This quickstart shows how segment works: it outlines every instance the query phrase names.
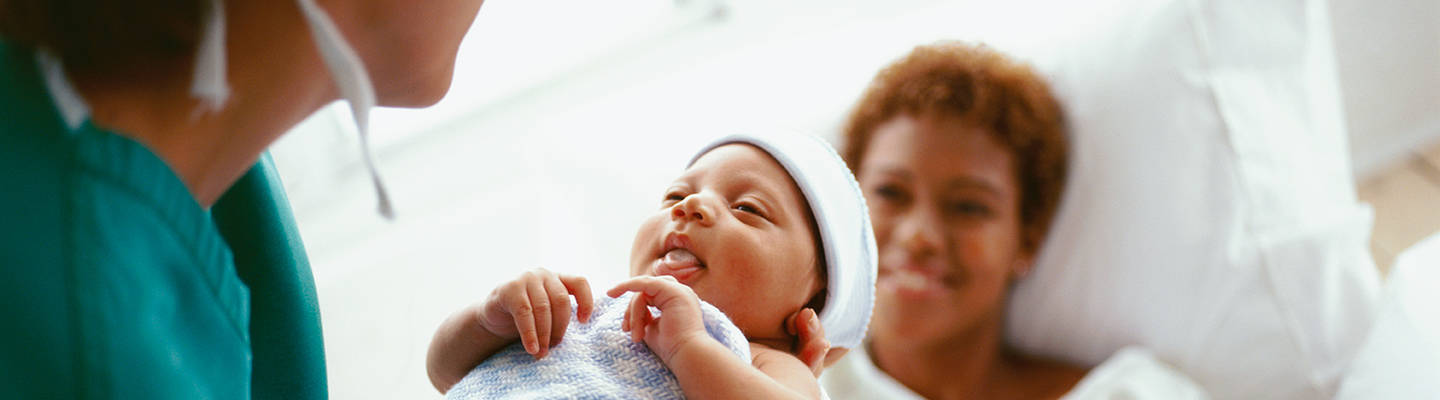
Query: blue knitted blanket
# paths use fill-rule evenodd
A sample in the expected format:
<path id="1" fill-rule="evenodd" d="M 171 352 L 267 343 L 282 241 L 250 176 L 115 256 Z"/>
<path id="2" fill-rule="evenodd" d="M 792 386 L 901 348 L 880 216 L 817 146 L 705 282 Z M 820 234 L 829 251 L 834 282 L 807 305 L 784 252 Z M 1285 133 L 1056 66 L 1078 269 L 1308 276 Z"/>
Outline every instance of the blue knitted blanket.
<path id="1" fill-rule="evenodd" d="M 562 341 L 544 359 L 536 360 L 526 352 L 518 341 L 493 355 L 470 372 L 446 394 L 446 399 L 586 398 L 683 399 L 683 394 L 676 378 L 656 355 L 643 343 L 632 342 L 629 333 L 620 330 L 624 313 L 634 293 L 628 293 L 618 298 L 601 297 L 596 299 L 596 306 L 590 322 L 582 324 L 573 316 Z M 721 312 L 710 304 L 701 301 L 704 324 L 709 333 L 748 364 L 750 360 L 749 344 L 739 329 Z"/>

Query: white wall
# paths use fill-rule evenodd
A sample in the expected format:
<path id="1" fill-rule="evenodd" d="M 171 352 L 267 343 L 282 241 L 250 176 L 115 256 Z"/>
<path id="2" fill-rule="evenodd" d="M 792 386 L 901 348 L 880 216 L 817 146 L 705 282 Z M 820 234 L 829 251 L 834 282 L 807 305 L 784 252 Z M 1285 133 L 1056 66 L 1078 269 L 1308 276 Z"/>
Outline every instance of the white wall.
<path id="1" fill-rule="evenodd" d="M 1440 141 L 1440 0 L 1331 0 L 1332 20 L 1340 75 L 1351 140 L 1351 148 L 1357 175 L 1362 177 L 1378 172 L 1418 146 Z"/>

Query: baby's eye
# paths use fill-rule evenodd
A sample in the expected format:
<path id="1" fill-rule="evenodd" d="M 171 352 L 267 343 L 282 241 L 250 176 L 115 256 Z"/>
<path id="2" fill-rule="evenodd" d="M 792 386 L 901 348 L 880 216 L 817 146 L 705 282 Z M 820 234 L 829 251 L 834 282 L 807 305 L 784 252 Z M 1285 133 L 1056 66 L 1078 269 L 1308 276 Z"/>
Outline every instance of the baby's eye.
<path id="1" fill-rule="evenodd" d="M 663 202 L 666 203 L 676 202 L 684 200 L 685 196 L 684 194 L 678 191 L 671 191 L 666 193 Z"/>
<path id="2" fill-rule="evenodd" d="M 747 203 L 738 203 L 732 207 L 734 210 L 754 215 L 762 218 L 763 219 L 768 219 L 760 210 L 758 207 Z"/>

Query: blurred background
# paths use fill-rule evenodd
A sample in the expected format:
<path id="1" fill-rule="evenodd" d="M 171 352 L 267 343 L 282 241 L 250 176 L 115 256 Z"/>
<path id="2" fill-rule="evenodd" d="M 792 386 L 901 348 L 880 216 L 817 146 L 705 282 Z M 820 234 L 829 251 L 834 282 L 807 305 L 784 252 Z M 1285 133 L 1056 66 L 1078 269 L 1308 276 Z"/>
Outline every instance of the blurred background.
<path id="1" fill-rule="evenodd" d="M 872 1 L 652 0 L 601 2 L 574 0 L 488 0 L 461 48 L 451 91 L 439 105 L 423 110 L 376 109 L 372 115 L 372 135 L 378 166 L 393 196 L 398 218 L 387 222 L 379 216 L 345 104 L 337 102 L 297 127 L 272 149 L 296 214 L 315 275 L 321 303 L 331 395 L 340 398 L 439 398 L 424 374 L 424 355 L 432 331 L 447 315 L 483 297 L 495 285 L 533 266 L 586 275 L 601 291 L 626 276 L 630 246 L 640 219 L 657 210 L 664 186 L 679 173 L 696 148 L 717 135 L 754 127 L 794 129 L 834 138 L 844 116 L 876 71 L 914 46 L 942 39 L 981 40 L 1002 50 L 1044 55 L 1056 33 L 1087 29 L 1088 16 L 1114 11 L 1112 1 L 1079 2 L 1031 0 L 1008 2 L 909 0 Z M 1374 205 L 1376 218 L 1371 247 L 1378 266 L 1385 271 L 1397 252 L 1440 228 L 1440 2 L 1429 0 L 1329 0 L 1333 35 L 1354 174 L 1359 198 Z"/>

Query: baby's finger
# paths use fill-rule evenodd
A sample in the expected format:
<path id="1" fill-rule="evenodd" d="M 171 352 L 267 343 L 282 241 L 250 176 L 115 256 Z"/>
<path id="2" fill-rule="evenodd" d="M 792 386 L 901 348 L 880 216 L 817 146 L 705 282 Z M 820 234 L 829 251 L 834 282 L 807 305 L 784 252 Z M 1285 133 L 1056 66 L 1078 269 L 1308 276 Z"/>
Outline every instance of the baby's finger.
<path id="1" fill-rule="evenodd" d="M 575 296 L 578 310 L 578 318 L 580 322 L 588 322 L 594 307 L 594 298 L 587 280 L 583 277 L 566 275 L 559 275 L 559 279 L 568 291 Z"/>
<path id="2" fill-rule="evenodd" d="M 632 300 L 628 312 L 631 317 L 630 331 L 632 335 L 632 340 L 636 342 L 642 341 L 645 333 L 645 328 L 649 321 L 650 314 L 647 306 L 647 302 L 644 294 L 637 294 Z"/>
<path id="3" fill-rule="evenodd" d="M 610 297 L 617 297 L 626 292 L 636 292 L 646 295 L 651 304 L 662 310 L 666 309 L 666 304 L 675 299 L 679 294 L 687 292 L 689 288 L 679 283 L 673 277 L 667 276 L 655 277 L 643 276 L 629 279 L 618 284 L 606 292 Z"/>
<path id="4" fill-rule="evenodd" d="M 549 342 L 552 346 L 560 343 L 567 329 L 570 319 L 572 311 L 568 292 L 557 276 L 549 275 L 544 282 L 551 307 L 551 333 Z"/>
<path id="5" fill-rule="evenodd" d="M 527 281 L 527 291 L 534 314 L 533 318 L 536 329 L 536 333 L 538 341 L 538 351 L 534 354 L 537 358 L 542 357 L 547 353 L 549 347 L 552 324 L 551 310 L 552 306 L 544 288 L 542 279 L 532 275 Z"/>
<path id="6" fill-rule="evenodd" d="M 625 313 L 624 317 L 621 317 L 621 332 L 629 332 L 629 319 L 631 319 L 631 312 L 629 312 L 629 306 L 625 306 Z"/>
<path id="7" fill-rule="evenodd" d="M 537 354 L 539 349 L 533 309 L 530 303 L 530 298 L 524 286 L 517 287 L 507 304 L 508 310 L 511 314 L 523 346 L 529 354 Z"/>
<path id="8" fill-rule="evenodd" d="M 630 328 L 630 324 L 631 314 L 628 307 L 627 307 L 625 312 L 622 318 L 622 325 L 621 327 L 623 332 L 628 332 Z"/>
<path id="9" fill-rule="evenodd" d="M 621 282 L 607 291 L 607 295 L 611 297 L 618 297 L 627 292 L 636 292 L 649 294 L 653 295 L 657 293 L 662 281 L 655 277 L 651 276 L 641 276 L 631 278 Z"/>

